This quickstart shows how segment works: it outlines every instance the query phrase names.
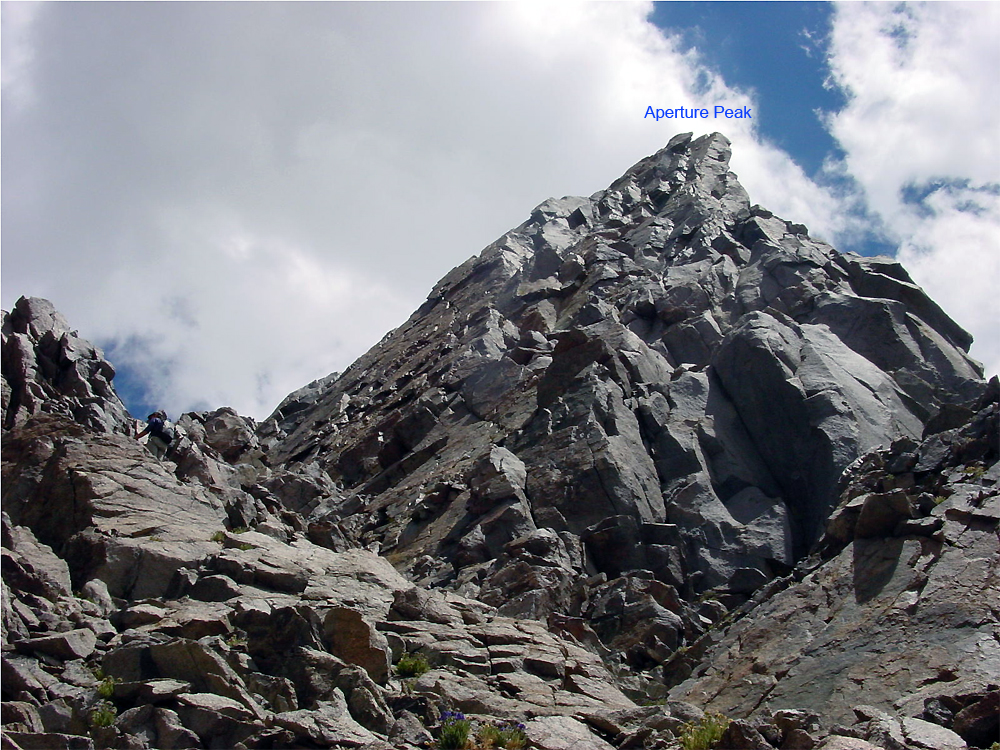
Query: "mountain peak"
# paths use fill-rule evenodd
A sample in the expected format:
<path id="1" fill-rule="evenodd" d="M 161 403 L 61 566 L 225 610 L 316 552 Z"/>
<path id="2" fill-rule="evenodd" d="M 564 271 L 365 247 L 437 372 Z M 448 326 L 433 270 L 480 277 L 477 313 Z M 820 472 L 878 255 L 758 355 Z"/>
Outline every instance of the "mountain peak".
<path id="1" fill-rule="evenodd" d="M 3 324 L 4 722 L 13 747 L 70 746 L 89 725 L 99 746 L 282 747 L 335 745 L 416 749 L 465 711 L 480 725 L 524 718 L 517 741 L 540 747 L 679 747 L 674 728 L 724 721 L 701 713 L 723 711 L 732 719 L 719 742 L 726 747 L 839 747 L 841 740 L 871 747 L 986 747 L 996 736 L 997 660 L 982 657 L 995 651 L 997 536 L 1000 519 L 999 388 L 966 353 L 970 339 L 891 259 L 844 255 L 751 201 L 728 167 L 730 147 L 724 136 L 683 134 L 594 196 L 545 200 L 519 225 L 444 277 L 413 316 L 348 368 L 296 390 L 259 426 L 228 408 L 181 415 L 165 461 L 141 447 L 111 385 L 114 369 L 43 300 L 21 300 Z"/>
<path id="2" fill-rule="evenodd" d="M 915 436 L 944 404 L 973 404 L 986 388 L 977 364 L 966 356 L 968 338 L 891 260 L 842 255 L 798 226 L 754 205 L 729 169 L 730 141 L 717 133 L 695 139 L 683 133 L 592 197 L 551 199 L 534 208 L 527 221 L 445 276 L 414 315 L 330 385 L 325 395 L 272 438 L 271 451 L 277 460 L 315 461 L 353 492 L 375 496 L 391 517 L 442 476 L 467 476 L 477 458 L 502 445 L 526 463 L 526 524 L 579 533 L 605 517 L 624 516 L 645 523 L 687 522 L 714 528 L 718 546 L 707 551 L 692 538 L 684 543 L 686 565 L 701 575 L 698 590 L 719 584 L 745 566 L 774 572 L 773 563 L 792 564 L 817 537 L 834 500 L 838 474 L 860 455 L 900 436 Z M 432 554 L 448 560 L 442 550 L 481 523 L 468 517 L 465 527 L 429 528 L 413 537 L 392 522 L 371 532 L 406 558 Z M 734 504 L 757 506 L 777 529 L 769 546 L 751 542 Z"/>

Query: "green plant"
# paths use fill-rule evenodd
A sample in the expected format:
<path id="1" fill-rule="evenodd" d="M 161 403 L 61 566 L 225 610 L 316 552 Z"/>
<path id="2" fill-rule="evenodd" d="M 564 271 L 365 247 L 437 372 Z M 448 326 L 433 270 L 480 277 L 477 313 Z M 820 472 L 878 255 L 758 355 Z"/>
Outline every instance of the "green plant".
<path id="1" fill-rule="evenodd" d="M 707 713 L 699 722 L 685 724 L 681 730 L 680 739 L 683 750 L 710 750 L 719 742 L 730 722 L 729 718 L 717 713 Z"/>
<path id="2" fill-rule="evenodd" d="M 162 537 L 161 537 L 157 535 L 153 535 L 149 537 L 149 541 L 156 542 L 161 542 L 163 541 Z"/>
<path id="3" fill-rule="evenodd" d="M 104 700 L 90 713 L 90 722 L 93 727 L 109 727 L 114 723 L 117 713 L 114 705 L 108 701 Z"/>
<path id="4" fill-rule="evenodd" d="M 668 699 L 664 697 L 664 698 L 653 699 L 649 698 L 637 700 L 636 704 L 644 707 L 655 706 L 663 706 L 667 704 Z"/>
<path id="5" fill-rule="evenodd" d="M 938 495 L 933 498 L 933 501 L 935 505 L 939 505 L 944 502 L 947 498 L 943 495 Z"/>
<path id="6" fill-rule="evenodd" d="M 460 712 L 443 711 L 440 718 L 439 736 L 437 746 L 440 750 L 461 750 L 468 744 L 471 725 L 470 721 Z"/>
<path id="7" fill-rule="evenodd" d="M 494 723 L 482 724 L 476 732 L 477 745 L 483 748 L 494 748 L 500 746 L 500 730 Z"/>
<path id="8" fill-rule="evenodd" d="M 250 550 L 254 548 L 252 544 L 246 543 L 241 543 L 237 545 L 238 550 L 245 551 Z"/>
<path id="9" fill-rule="evenodd" d="M 967 476 L 974 479 L 982 477 L 986 471 L 985 467 L 981 465 L 969 465 L 964 468 L 963 471 Z"/>
<path id="10" fill-rule="evenodd" d="M 214 542 L 220 543 L 224 542 L 225 538 L 225 531 L 216 531 L 209 539 Z"/>
<path id="11" fill-rule="evenodd" d="M 423 654 L 415 653 L 402 655 L 396 666 L 396 673 L 401 677 L 418 677 L 428 672 L 431 668 L 426 658 Z"/>
<path id="12" fill-rule="evenodd" d="M 506 720 L 499 722 L 494 722 L 480 725 L 476 735 L 479 746 L 485 750 L 492 748 L 504 748 L 508 750 L 521 750 L 527 746 L 527 738 L 524 725 L 512 720 Z"/>
<path id="13" fill-rule="evenodd" d="M 110 675 L 108 676 L 103 676 L 97 689 L 98 694 L 103 698 L 108 699 L 114 695 L 115 685 L 120 679 Z"/>
<path id="14" fill-rule="evenodd" d="M 236 635 L 233 635 L 225 641 L 226 645 L 231 648 L 238 648 L 247 646 L 247 638 Z"/>
<path id="15" fill-rule="evenodd" d="M 233 534 L 242 534 L 247 533 L 250 529 L 247 527 L 236 527 L 231 530 Z"/>

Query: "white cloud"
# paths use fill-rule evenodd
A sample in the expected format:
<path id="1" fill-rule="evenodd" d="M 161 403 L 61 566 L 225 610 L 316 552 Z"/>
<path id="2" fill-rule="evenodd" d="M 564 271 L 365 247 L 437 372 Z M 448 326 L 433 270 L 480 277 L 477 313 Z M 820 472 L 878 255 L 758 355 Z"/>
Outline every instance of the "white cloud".
<path id="1" fill-rule="evenodd" d="M 263 417 L 290 391 L 331 371 L 343 369 L 409 314 L 447 271 L 526 218 L 531 208 L 550 196 L 595 193 L 681 130 L 722 130 L 734 142 L 734 168 L 755 201 L 831 240 L 850 228 L 839 198 L 812 183 L 784 153 L 761 140 L 752 121 L 654 121 L 642 119 L 647 106 L 757 106 L 751 94 L 734 89 L 647 21 L 651 4 L 369 3 L 51 3 L 17 26 L 18 66 L 3 85 L 4 306 L 23 293 L 48 297 L 89 338 L 118 342 L 120 356 L 150 379 L 155 398 L 171 411 L 226 403 L 247 414 Z M 4 3 L 4 50 L 6 63 L 9 13 Z"/>
<path id="2" fill-rule="evenodd" d="M 34 49 L 31 40 L 31 28 L 40 4 L 31 2 L 4 2 L 0 7 L 0 29 L 2 29 L 2 60 L 0 60 L 0 81 L 5 97 L 4 105 L 20 109 L 32 103 L 32 92 L 27 83 L 25 72 L 33 61 Z"/>
<path id="3" fill-rule="evenodd" d="M 987 374 L 1000 372 L 1000 307 L 997 302 L 997 286 L 1000 279 L 1000 141 L 996 138 L 1000 128 L 997 31 L 1000 27 L 1000 3 L 861 4 L 845 3 L 837 5 L 829 53 L 833 83 L 848 95 L 848 106 L 828 118 L 829 128 L 846 153 L 842 169 L 858 182 L 868 205 L 900 248 L 898 256 L 918 283 L 977 339 L 971 353 L 985 363 Z"/>

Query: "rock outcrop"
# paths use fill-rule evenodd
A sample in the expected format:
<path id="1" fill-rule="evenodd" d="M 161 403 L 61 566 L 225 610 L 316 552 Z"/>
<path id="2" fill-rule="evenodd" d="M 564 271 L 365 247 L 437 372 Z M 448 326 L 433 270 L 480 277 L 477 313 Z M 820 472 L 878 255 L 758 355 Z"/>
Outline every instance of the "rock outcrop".
<path id="1" fill-rule="evenodd" d="M 997 380 L 969 423 L 928 434 L 920 442 L 903 437 L 883 450 L 870 453 L 850 468 L 842 480 L 841 502 L 829 520 L 817 550 L 791 575 L 771 585 L 773 593 L 714 642 L 715 632 L 696 646 L 701 662 L 694 676 L 671 692 L 725 714 L 746 715 L 760 708 L 802 708 L 821 712 L 831 722 L 850 722 L 859 703 L 888 707 L 906 716 L 930 720 L 958 732 L 968 743 L 987 746 L 1000 736 L 1000 714 L 986 707 L 997 705 L 1000 646 L 997 640 L 997 603 L 1000 599 L 1000 543 L 1000 464 Z M 964 711 L 984 718 L 976 731 L 955 718 Z"/>
<path id="2" fill-rule="evenodd" d="M 30 417 L 43 412 L 63 414 L 94 431 L 131 434 L 132 420 L 111 385 L 115 372 L 113 366 L 105 360 L 101 351 L 79 336 L 47 300 L 36 298 L 21 298 L 10 313 L 3 312 L 2 333 L 2 398 L 4 431 L 22 424 Z"/>
<path id="3" fill-rule="evenodd" d="M 392 559 L 415 561 L 426 555 L 457 566 L 483 552 L 494 559 L 502 545 L 539 527 L 599 541 L 610 534 L 636 551 L 629 563 L 697 593 L 722 585 L 744 590 L 786 571 L 816 540 L 835 501 L 840 473 L 864 453 L 900 437 L 916 438 L 939 410 L 972 406 L 985 392 L 980 367 L 965 354 L 970 339 L 890 260 L 845 256 L 750 202 L 728 167 L 729 142 L 716 134 L 695 140 L 682 135 L 592 198 L 550 199 L 535 209 L 528 221 L 446 276 L 412 317 L 350 368 L 284 425 L 268 456 L 273 465 L 317 462 L 352 495 L 372 499 L 369 535 Z M 618 575 L 621 558 L 594 550 L 595 572 Z M 493 479 L 498 449 L 517 477 L 503 485 Z M 678 552 L 673 568 L 642 534 Z"/>
<path id="4" fill-rule="evenodd" d="M 534 748 L 676 748 L 695 730 L 728 748 L 987 748 L 997 738 L 998 665 L 998 388 L 966 354 L 971 340 L 889 259 L 843 255 L 751 202 L 728 167 L 729 143 L 718 134 L 696 139 L 681 135 L 595 196 L 545 201 L 523 224 L 447 275 L 410 319 L 349 368 L 295 391 L 260 425 L 225 407 L 176 419 L 178 438 L 162 463 L 134 440 L 133 422 L 112 389 L 113 367 L 44 300 L 22 299 L 3 322 L 3 748 L 428 747 L 460 713 L 483 732 L 509 732 Z"/>

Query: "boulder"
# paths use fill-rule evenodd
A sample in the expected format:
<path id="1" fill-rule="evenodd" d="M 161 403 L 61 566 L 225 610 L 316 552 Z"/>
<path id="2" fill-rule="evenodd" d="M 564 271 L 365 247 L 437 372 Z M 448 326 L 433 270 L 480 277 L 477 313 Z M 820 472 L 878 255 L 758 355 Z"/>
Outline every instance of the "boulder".
<path id="1" fill-rule="evenodd" d="M 333 654 L 344 661 L 362 667 L 375 682 L 384 684 L 388 678 L 391 665 L 391 656 L 385 636 L 380 633 L 355 610 L 343 607 L 330 609 L 323 621 L 324 640 Z"/>
<path id="2" fill-rule="evenodd" d="M 543 750 L 609 750 L 613 746 L 591 732 L 586 725 L 570 717 L 558 716 L 536 717 L 527 722 L 525 732 L 532 745 Z"/>
<path id="3" fill-rule="evenodd" d="M 951 725 L 951 729 L 970 745 L 979 746 L 984 746 L 995 741 L 1000 727 L 1000 690 L 991 690 L 960 710 L 955 716 Z"/>
<path id="4" fill-rule="evenodd" d="M 377 741 L 377 737 L 363 727 L 350 716 L 345 699 L 339 691 L 335 691 L 330 700 L 317 703 L 313 709 L 287 712 L 277 714 L 272 718 L 275 725 L 291 731 L 299 740 L 322 746 L 351 747 L 361 747 Z"/>
<path id="5" fill-rule="evenodd" d="M 44 654 L 64 660 L 83 659 L 89 656 L 94 652 L 97 641 L 96 635 L 92 630 L 84 628 L 19 641 L 17 645 L 19 649 L 27 653 L 33 653 Z"/>

